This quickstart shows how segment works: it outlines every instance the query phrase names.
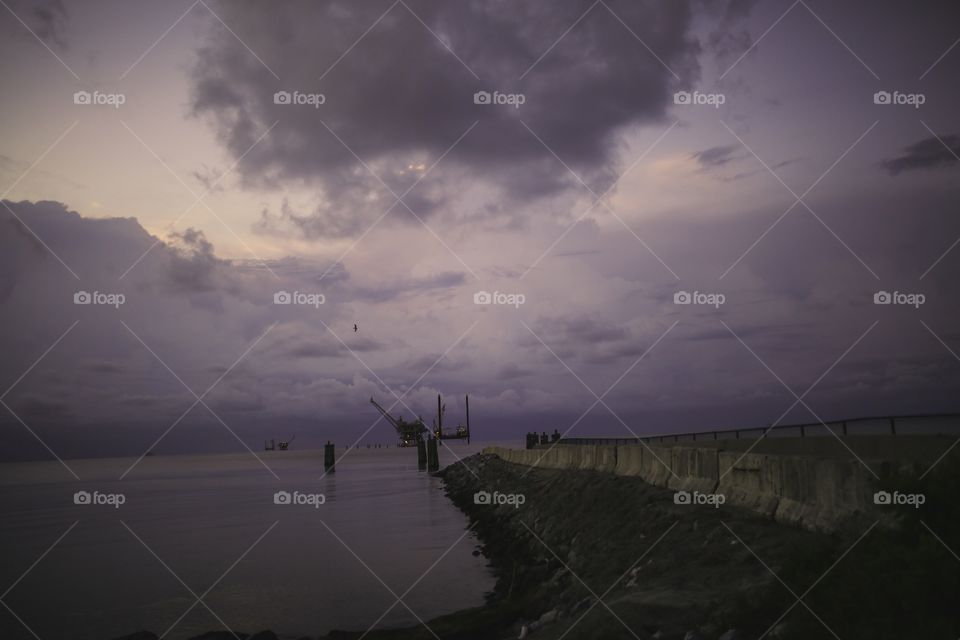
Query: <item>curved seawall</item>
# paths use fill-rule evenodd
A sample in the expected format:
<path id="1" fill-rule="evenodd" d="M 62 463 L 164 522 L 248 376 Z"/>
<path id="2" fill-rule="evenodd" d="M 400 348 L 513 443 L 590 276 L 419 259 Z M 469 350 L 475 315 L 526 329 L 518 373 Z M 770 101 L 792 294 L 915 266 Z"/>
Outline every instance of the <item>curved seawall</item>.
<path id="1" fill-rule="evenodd" d="M 819 531 L 833 531 L 848 517 L 874 511 L 873 495 L 875 481 L 884 475 L 915 466 L 931 464 L 953 444 L 953 439 L 943 436 L 855 436 L 851 437 L 771 438 L 760 440 L 720 440 L 667 444 L 595 445 L 542 445 L 530 450 L 489 447 L 483 451 L 511 463 L 552 469 L 601 471 L 617 475 L 638 477 L 650 484 L 676 491 L 722 494 L 727 504 L 742 507 L 784 523 Z"/>

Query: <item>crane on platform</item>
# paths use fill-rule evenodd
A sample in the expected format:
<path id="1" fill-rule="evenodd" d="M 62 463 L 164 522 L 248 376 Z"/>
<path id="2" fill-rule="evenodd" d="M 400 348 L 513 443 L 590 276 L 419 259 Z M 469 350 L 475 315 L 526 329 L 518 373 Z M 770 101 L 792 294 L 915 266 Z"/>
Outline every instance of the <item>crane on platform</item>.
<path id="1" fill-rule="evenodd" d="M 411 446 L 416 446 L 417 441 L 423 439 L 423 434 L 428 431 L 422 419 L 418 417 L 416 421 L 412 422 L 406 422 L 400 415 L 395 419 L 378 403 L 371 397 L 370 402 L 380 413 L 396 430 L 398 437 L 398 446 L 404 447 Z"/>

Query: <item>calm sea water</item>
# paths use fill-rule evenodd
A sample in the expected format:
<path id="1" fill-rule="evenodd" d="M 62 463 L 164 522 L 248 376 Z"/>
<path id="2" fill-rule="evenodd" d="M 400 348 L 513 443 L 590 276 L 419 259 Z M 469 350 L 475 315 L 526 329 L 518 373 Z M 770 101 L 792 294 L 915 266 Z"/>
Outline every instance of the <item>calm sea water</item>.
<path id="1" fill-rule="evenodd" d="M 9 610 L 0 607 L 0 638 L 107 639 L 145 629 L 177 639 L 225 627 L 251 632 L 269 628 L 284 636 L 318 635 L 334 628 L 365 630 L 383 615 L 378 627 L 408 625 L 459 609 L 480 605 L 494 582 L 483 558 L 472 555 L 478 541 L 467 531 L 467 519 L 443 496 L 441 481 L 416 470 L 416 450 L 389 448 L 350 450 L 333 473 L 323 477 L 322 451 L 257 452 L 279 480 L 247 452 L 221 455 L 147 457 L 121 480 L 134 458 L 67 461 L 80 478 L 78 482 L 57 462 L 0 464 L 0 593 Z M 325 504 L 274 504 L 275 491 L 305 495 L 324 494 Z M 123 494 L 124 504 L 73 504 L 75 491 L 99 492 L 101 501 L 110 494 Z M 455 444 L 450 447 L 461 457 L 481 447 Z M 451 452 L 441 449 L 442 464 L 457 462 Z"/>

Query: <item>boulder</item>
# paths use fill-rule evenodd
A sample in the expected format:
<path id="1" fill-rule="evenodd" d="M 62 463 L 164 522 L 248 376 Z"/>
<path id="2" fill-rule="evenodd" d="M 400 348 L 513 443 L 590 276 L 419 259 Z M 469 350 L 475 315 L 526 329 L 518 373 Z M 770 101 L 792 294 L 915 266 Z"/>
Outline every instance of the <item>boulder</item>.
<path id="1" fill-rule="evenodd" d="M 537 621 L 530 623 L 529 630 L 532 632 L 555 621 L 559 614 L 558 610 L 554 609 L 541 615 Z"/>

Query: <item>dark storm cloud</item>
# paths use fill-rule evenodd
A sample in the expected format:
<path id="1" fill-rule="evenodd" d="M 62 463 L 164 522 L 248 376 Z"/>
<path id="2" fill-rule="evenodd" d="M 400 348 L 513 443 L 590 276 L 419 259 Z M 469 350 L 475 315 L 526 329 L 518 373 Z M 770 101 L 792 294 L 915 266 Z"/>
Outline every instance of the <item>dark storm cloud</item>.
<path id="1" fill-rule="evenodd" d="M 418 165 L 430 166 L 475 122 L 479 123 L 406 201 L 419 216 L 440 210 L 459 184 L 488 180 L 508 198 L 523 201 L 549 196 L 577 183 L 521 122 L 525 122 L 567 164 L 597 189 L 611 180 L 615 135 L 626 127 L 662 119 L 674 89 L 693 80 L 699 43 L 688 35 L 692 11 L 686 2 L 609 2 L 610 10 L 586 0 L 511 3 L 492 0 L 453 3 L 430 0 L 421 2 L 396 5 L 349 53 L 339 58 L 389 7 L 390 3 L 223 3 L 217 8 L 242 39 L 280 77 L 279 81 L 230 34 L 215 24 L 194 68 L 193 109 L 212 121 L 221 140 L 236 157 L 245 152 L 274 121 L 280 124 L 243 159 L 239 168 L 247 182 L 277 186 L 292 183 L 318 186 L 321 203 L 317 210 L 303 213 L 287 210 L 263 220 L 262 229 L 285 218 L 310 237 L 353 234 L 394 200 L 354 157 L 353 152 L 372 167 L 393 191 L 401 194 L 422 172 Z M 323 93 L 326 101 L 321 106 L 274 104 L 275 91 Z M 524 94 L 523 106 L 473 103 L 476 91 Z M 437 34 L 456 55 L 451 54 L 418 19 Z M 557 39 L 586 12 L 586 16 L 557 43 Z M 663 64 L 636 39 L 641 37 Z"/>
<path id="2" fill-rule="evenodd" d="M 934 136 L 928 137 L 906 147 L 900 156 L 882 161 L 881 165 L 892 177 L 907 171 L 934 169 L 951 165 L 957 162 L 957 158 L 960 153 L 960 134 L 951 134 L 938 137 Z"/>
<path id="3" fill-rule="evenodd" d="M 730 144 L 711 147 L 695 153 L 691 157 L 696 160 L 702 171 L 707 171 L 724 167 L 729 164 L 746 158 L 748 154 L 740 144 Z M 760 168 L 720 177 L 723 180 L 729 182 L 743 179 L 766 171 L 766 169 Z M 796 163 L 800 159 L 794 158 L 776 162 L 770 168 L 776 170 Z"/>
<path id="4" fill-rule="evenodd" d="M 30 22 L 38 36 L 45 41 L 56 45 L 62 48 L 66 47 L 63 33 L 67 17 L 67 12 L 62 0 L 44 0 L 33 7 L 30 12 Z"/>
<path id="5" fill-rule="evenodd" d="M 541 339 L 562 359 L 574 359 L 591 364 L 612 364 L 626 357 L 638 357 L 646 347 L 633 334 L 629 328 L 618 322 L 596 316 L 578 315 L 568 317 L 564 316 L 540 319 L 534 326 L 535 335 L 525 336 L 520 340 L 520 344 L 543 356 L 545 351 L 544 361 L 549 362 L 554 357 L 544 350 Z"/>
<path id="6" fill-rule="evenodd" d="M 741 152 L 741 146 L 735 145 L 716 146 L 706 149 L 693 155 L 701 167 L 705 169 L 722 166 L 740 157 L 737 152 Z"/>
<path id="7" fill-rule="evenodd" d="M 189 227 L 185 231 L 172 233 L 170 237 L 170 245 L 172 256 L 169 272 L 170 282 L 176 290 L 199 292 L 211 291 L 217 287 L 216 276 L 219 267 L 225 266 L 226 262 L 217 258 L 214 253 L 213 245 L 207 240 L 203 232 Z"/>
<path id="8" fill-rule="evenodd" d="M 61 49 L 66 49 L 65 31 L 68 15 L 66 8 L 61 0 L 9 0 L 8 4 L 9 12 L 5 9 L 0 13 L 0 21 L 10 33 L 20 37 L 31 37 L 17 18 L 11 17 L 10 12 L 14 13 L 39 38 L 48 45 Z"/>
<path id="9" fill-rule="evenodd" d="M 325 237 L 335 238 L 348 237 L 361 232 L 369 222 L 360 217 L 348 217 L 342 216 L 328 206 L 320 205 L 313 212 L 303 213 L 294 210 L 284 197 L 278 214 L 274 214 L 266 207 L 261 210 L 261 216 L 252 228 L 254 232 L 266 235 L 281 236 L 290 235 L 292 231 L 310 239 Z"/>
<path id="10" fill-rule="evenodd" d="M 18 217 L 5 213 L 0 220 L 0 288 L 8 292 L 3 304 L 4 332 L 0 339 L 0 379 L 10 384 L 30 369 L 5 401 L 33 427 L 67 436 L 77 424 L 123 429 L 133 440 L 157 438 L 151 429 L 167 427 L 183 412 L 190 395 L 177 378 L 199 393 L 220 379 L 207 401 L 233 428 L 261 433 L 264 417 L 277 421 L 314 420 L 318 414 L 343 422 L 369 410 L 365 400 L 384 391 L 358 358 L 362 357 L 391 387 L 410 383 L 410 362 L 429 354 L 430 362 L 417 369 L 418 375 L 441 356 L 406 343 L 402 327 L 408 320 L 403 304 L 394 306 L 385 325 L 378 314 L 357 313 L 355 304 L 369 310 L 369 299 L 389 300 L 398 295 L 428 295 L 463 284 L 462 274 L 444 272 L 414 276 L 397 275 L 395 295 L 386 282 L 371 289 L 353 285 L 343 265 L 334 267 L 321 287 L 316 283 L 324 269 L 296 257 L 271 261 L 276 277 L 261 267 L 221 259 L 202 232 L 188 228 L 163 241 L 151 236 L 133 218 L 86 219 L 59 202 L 4 202 Z M 73 303 L 77 290 L 124 293 L 127 302 L 117 308 Z M 328 303 L 317 306 L 273 304 L 275 291 L 324 292 Z M 437 390 L 418 387 L 405 402 L 426 408 Z M 199 411 L 183 419 L 191 425 L 218 422 Z M 433 371 L 448 371 L 465 366 L 446 358 Z M 60 336 L 65 336 L 35 369 L 30 367 Z M 18 428 L 12 415 L 0 415 L 0 426 Z M 76 280 L 53 255 L 54 251 L 79 276 Z M 25 224 L 44 240 L 45 247 L 26 228 Z M 359 316 L 361 332 L 351 331 Z M 347 346 L 332 336 L 333 329 Z"/>

